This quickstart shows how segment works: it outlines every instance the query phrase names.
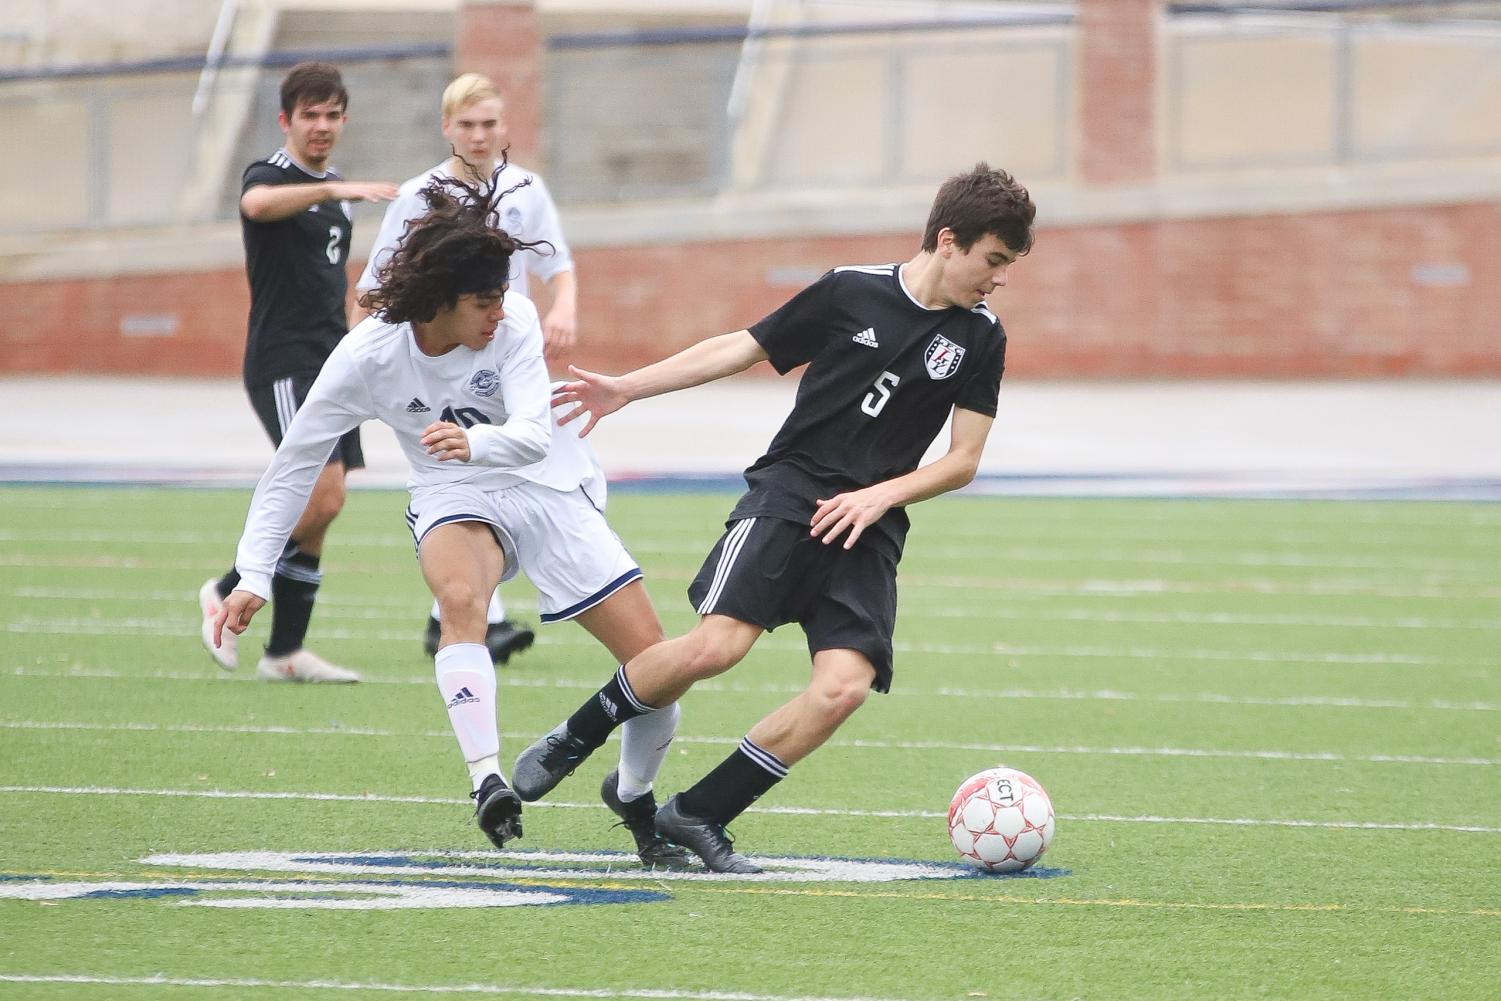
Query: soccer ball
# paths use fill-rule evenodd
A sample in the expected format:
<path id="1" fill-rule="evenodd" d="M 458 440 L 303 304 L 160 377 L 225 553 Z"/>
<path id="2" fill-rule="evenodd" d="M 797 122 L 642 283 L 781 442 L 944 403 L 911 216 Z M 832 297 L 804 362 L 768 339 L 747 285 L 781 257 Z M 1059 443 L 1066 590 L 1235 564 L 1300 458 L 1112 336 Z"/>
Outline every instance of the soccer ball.
<path id="1" fill-rule="evenodd" d="M 1033 864 L 1047 849 L 1055 834 L 1055 818 L 1050 798 L 1041 785 L 1026 773 L 1007 767 L 996 767 L 976 774 L 963 782 L 952 799 L 948 814 L 949 834 L 954 847 L 966 861 L 980 869 L 1001 873 L 1018 872 Z"/>

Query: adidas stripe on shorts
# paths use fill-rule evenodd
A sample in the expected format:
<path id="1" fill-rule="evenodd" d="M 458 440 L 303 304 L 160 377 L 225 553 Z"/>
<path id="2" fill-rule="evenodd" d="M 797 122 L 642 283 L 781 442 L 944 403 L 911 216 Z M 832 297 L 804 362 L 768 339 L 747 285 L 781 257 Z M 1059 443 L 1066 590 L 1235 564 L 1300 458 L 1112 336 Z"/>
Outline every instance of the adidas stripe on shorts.
<path id="1" fill-rule="evenodd" d="M 893 636 L 896 608 L 896 563 L 873 548 L 859 544 L 847 552 L 838 541 L 828 544 L 810 536 L 808 525 L 774 517 L 761 516 L 731 522 L 687 591 L 698 614 L 720 614 L 770 630 L 797 621 L 806 635 L 810 655 L 826 649 L 853 649 L 865 655 L 877 670 L 872 686 L 878 692 L 888 692 L 893 674 Z"/>

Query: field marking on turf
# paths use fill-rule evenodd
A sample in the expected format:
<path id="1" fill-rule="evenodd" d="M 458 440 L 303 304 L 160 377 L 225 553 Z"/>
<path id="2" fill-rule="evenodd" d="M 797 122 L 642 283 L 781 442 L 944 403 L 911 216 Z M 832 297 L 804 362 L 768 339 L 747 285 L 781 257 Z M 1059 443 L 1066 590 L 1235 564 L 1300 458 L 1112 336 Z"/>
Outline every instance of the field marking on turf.
<path id="1" fill-rule="evenodd" d="M 1334 752 L 1302 752 L 1271 750 L 1232 750 L 1170 747 L 1058 745 L 856 739 L 832 739 L 824 747 L 884 750 L 980 751 L 994 753 L 1060 754 L 1145 757 L 1171 757 L 1347 763 L 1410 764 L 1449 766 L 1501 766 L 1501 759 L 1476 757 L 1446 757 L 1388 754 L 1353 755 Z M 0 719 L 0 729 L 25 730 L 65 730 L 99 732 L 154 732 L 292 736 L 358 736 L 363 737 L 452 739 L 452 733 L 440 730 L 386 730 L 361 727 L 301 727 L 274 725 L 66 721 Z M 729 736 L 701 736 L 677 734 L 674 739 L 678 744 L 727 746 L 739 744 L 741 738 Z M 518 740 L 533 741 L 543 734 L 509 730 L 507 735 Z"/>
<path id="2" fill-rule="evenodd" d="M 1262 707 L 1319 707 L 1363 709 L 1501 712 L 1501 703 L 1430 700 L 1419 702 L 1334 696 L 1256 697 L 1218 693 L 1144 694 L 1110 690 L 1090 690 L 976 689 L 944 687 L 934 690 L 899 689 L 890 696 L 895 700 L 930 697 L 970 700 L 1042 700 L 1243 705 Z M 237 683 L 260 683 L 250 675 L 238 675 L 206 670 L 183 672 L 156 671 L 130 672 L 99 668 L 42 669 L 29 667 L 0 668 L 0 676 L 55 679 Z M 508 674 L 497 677 L 501 687 L 595 691 L 601 683 L 599 679 L 572 679 L 556 677 L 528 678 Z M 745 694 L 796 694 L 805 690 L 803 685 L 766 683 L 754 684 L 710 680 L 697 682 L 694 691 Z M 365 677 L 363 684 L 431 686 L 434 680 L 428 675 L 401 677 Z"/>
<path id="3" fill-rule="evenodd" d="M 894 652 L 915 655 L 981 657 L 1011 657 L 1026 656 L 1091 659 L 1210 662 L 1374 666 L 1399 665 L 1422 667 L 1490 667 L 1489 661 L 1377 652 L 1337 653 L 1314 651 L 1250 651 L 1073 645 L 1032 645 L 1001 642 L 973 644 L 914 643 L 894 642 Z M 107 621 L 89 618 L 41 619 L 24 617 L 5 624 L 6 633 L 65 635 L 181 637 L 191 634 L 191 627 L 176 619 L 123 618 Z M 389 642 L 415 642 L 413 631 L 318 629 L 318 636 L 323 639 Z M 597 641 L 583 633 L 571 633 L 557 638 L 545 637 L 547 645 L 597 647 Z M 804 652 L 806 645 L 796 640 L 772 639 L 761 640 L 759 647 L 784 652 Z"/>
<path id="4" fill-rule="evenodd" d="M 936 608 L 913 607 L 910 601 L 903 612 L 904 619 L 991 619 L 995 620 L 1204 625 L 1253 625 L 1327 628 L 1501 631 L 1501 619 L 1462 619 L 1415 616 L 1368 616 L 1267 613 L 1118 611 L 1086 608 L 1030 608 L 1009 606 L 959 607 L 947 602 Z M 191 598 L 178 591 L 139 592 L 94 588 L 51 588 L 23 586 L 6 591 L 10 597 L 39 600 L 154 602 L 181 606 Z M 410 614 L 414 603 L 403 599 L 320 597 L 320 622 L 347 620 L 390 620 L 393 608 Z M 508 609 L 536 612 L 536 602 L 528 600 L 507 600 Z"/>
<path id="5" fill-rule="evenodd" d="M 170 789 L 153 789 L 110 787 L 0 786 L 0 794 L 94 795 L 253 800 L 386 803 L 473 806 L 470 798 L 356 794 Z M 1501 834 L 1501 827 L 1413 822 L 1409 823 L 1261 818 L 1202 818 L 1059 813 L 1057 819 L 1072 822 L 1094 822 L 1207 825 L 1212 826 L 1314 828 L 1337 830 L 1416 831 L 1489 834 Z M 753 806 L 750 811 L 770 815 L 911 819 L 946 819 L 947 811 L 835 809 L 781 806 Z M 601 803 L 545 801 L 529 804 L 527 809 L 544 808 L 577 809 L 605 809 Z"/>
<path id="6" fill-rule="evenodd" d="M 1175 548 L 1134 550 L 1117 546 L 1108 548 L 1059 544 L 1051 546 L 1019 546 L 981 547 L 987 559 L 1054 564 L 1062 562 L 1127 563 L 1179 566 L 1232 566 L 1266 568 L 1385 570 L 1419 572 L 1490 571 L 1490 561 L 1484 555 L 1471 558 L 1414 559 L 1389 556 L 1360 556 L 1342 557 L 1238 548 L 1228 552 L 1201 554 Z M 0 542 L 58 545 L 196 545 L 227 544 L 230 538 L 221 532 L 84 530 L 65 532 L 20 532 L 0 530 Z M 340 547 L 410 550 L 411 536 L 392 533 L 371 535 L 340 534 Z M 636 551 L 667 555 L 701 554 L 707 551 L 703 543 L 660 540 L 637 542 Z M 942 559 L 971 558 L 977 552 L 972 548 L 936 545 L 924 547 L 925 558 Z"/>
<path id="7" fill-rule="evenodd" d="M 329 990 L 438 994 L 507 995 L 530 994 L 553 997 L 602 998 L 626 997 L 667 1001 L 900 1001 L 866 996 L 825 997 L 734 992 L 611 987 L 603 989 L 480 984 L 426 985 L 326 980 L 280 981 L 249 978 L 177 978 L 160 975 L 142 977 L 78 974 L 0 974 L 0 982 L 23 983 L 46 983 L 109 986 L 160 986 L 214 988 L 259 988 L 296 991 Z"/>
<path id="8" fill-rule="evenodd" d="M 510 881 L 565 881 L 597 886 L 602 879 L 627 884 L 644 882 L 723 882 L 727 877 L 698 868 L 682 871 L 660 871 L 640 866 L 635 852 L 595 851 L 408 852 L 399 850 L 334 852 L 247 851 L 195 853 L 155 853 L 137 861 L 144 865 L 193 870 L 206 869 L 233 873 L 334 874 L 348 876 L 438 876 L 446 880 L 499 877 Z M 815 883 L 820 882 L 877 883 L 916 880 L 968 880 L 985 878 L 984 874 L 963 862 L 769 855 L 757 857 L 767 871 L 735 878 L 753 882 Z M 1050 878 L 1067 875 L 1067 871 L 1040 867 L 1024 878 Z M 0 896 L 5 894 L 5 884 L 0 883 Z"/>
<path id="9" fill-rule="evenodd" d="M 1406 584 L 1399 586 L 1362 579 L 1342 579 L 1299 582 L 1261 578 L 1232 578 L 1213 581 L 1187 581 L 1156 578 L 1088 578 L 1072 580 L 941 575 L 908 572 L 899 574 L 900 586 L 993 591 L 1026 595 L 1078 595 L 1147 596 L 1165 594 L 1213 594 L 1340 597 L 1377 597 L 1407 600 L 1469 598 L 1501 598 L 1501 587 L 1429 582 L 1416 586 Z M 187 571 L 198 577 L 223 570 L 199 560 L 159 561 L 128 557 L 97 556 L 60 559 L 50 556 L 0 555 L 0 566 L 57 569 L 118 569 L 158 571 Z M 410 578 L 410 569 L 393 565 L 344 563 L 338 572 L 371 576 Z M 650 580 L 679 582 L 693 579 L 697 568 L 652 569 Z M 184 590 L 181 600 L 191 603 L 192 595 Z M 418 608 L 427 599 L 417 598 Z"/>

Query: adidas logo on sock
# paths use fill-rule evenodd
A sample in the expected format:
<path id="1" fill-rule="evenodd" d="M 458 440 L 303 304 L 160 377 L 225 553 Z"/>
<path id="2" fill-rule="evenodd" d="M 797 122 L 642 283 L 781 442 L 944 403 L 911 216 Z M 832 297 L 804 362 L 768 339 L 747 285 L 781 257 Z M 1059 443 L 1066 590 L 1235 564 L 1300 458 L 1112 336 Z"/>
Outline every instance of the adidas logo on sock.
<path id="1" fill-rule="evenodd" d="M 462 704 L 476 703 L 480 700 L 466 687 L 462 687 L 447 704 L 447 708 L 451 710 Z"/>
<path id="2" fill-rule="evenodd" d="M 876 349 L 879 345 L 872 327 L 864 330 L 855 334 L 852 339 L 855 343 Z"/>
<path id="3" fill-rule="evenodd" d="M 425 413 L 430 412 L 430 408 L 418 398 L 414 397 L 405 408 L 407 413 Z"/>
<path id="4" fill-rule="evenodd" d="M 619 709 L 615 702 L 602 692 L 598 693 L 598 701 L 608 717 L 612 721 L 618 721 L 618 715 Z"/>

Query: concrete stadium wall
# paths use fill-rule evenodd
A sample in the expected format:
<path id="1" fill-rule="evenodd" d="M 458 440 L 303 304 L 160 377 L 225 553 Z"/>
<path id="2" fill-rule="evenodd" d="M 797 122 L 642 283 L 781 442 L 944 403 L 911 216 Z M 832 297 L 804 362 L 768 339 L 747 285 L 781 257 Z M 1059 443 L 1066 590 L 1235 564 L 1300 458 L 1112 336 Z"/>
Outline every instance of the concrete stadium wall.
<path id="1" fill-rule="evenodd" d="M 1495 320 L 1501 309 L 1501 205 L 1484 204 L 1065 226 L 1042 229 L 1033 254 L 1013 268 L 1011 285 L 992 300 L 1011 336 L 1010 371 L 1030 377 L 1268 376 L 1501 376 L 1501 343 Z M 616 372 L 659 358 L 702 337 L 746 326 L 831 265 L 903 260 L 913 252 L 914 235 L 804 239 L 772 238 L 584 247 L 575 252 L 580 279 L 580 344 L 574 362 Z M 102 372 L 168 375 L 225 375 L 239 371 L 249 294 L 239 267 L 198 272 L 0 283 L 0 370 L 15 372 Z"/>
<path id="2" fill-rule="evenodd" d="M 1012 335 L 1011 371 L 1029 377 L 1298 376 L 1501 376 L 1501 197 L 1492 160 L 1474 162 L 1470 181 L 1451 165 L 1270 171 L 1252 179 L 1165 174 L 1157 105 L 1157 0 L 1079 0 L 1084 76 L 1079 83 L 1078 158 L 1064 181 L 1034 188 L 1040 207 L 1038 245 L 994 303 Z M 900 260 L 910 257 L 931 192 L 853 189 L 790 193 L 780 205 L 732 195 L 692 204 L 646 203 L 563 215 L 580 274 L 580 364 L 614 372 L 659 358 L 695 340 L 753 322 L 832 265 Z M 194 228 L 54 233 L 45 241 L 0 241 L 0 372 L 222 375 L 239 371 L 248 301 L 235 223 Z M 478 69 L 504 80 L 518 161 L 539 166 L 539 46 L 534 8 L 527 0 L 469 1 L 459 7 L 455 69 Z M 357 220 L 356 251 L 368 246 L 376 225 L 368 213 Z"/>

